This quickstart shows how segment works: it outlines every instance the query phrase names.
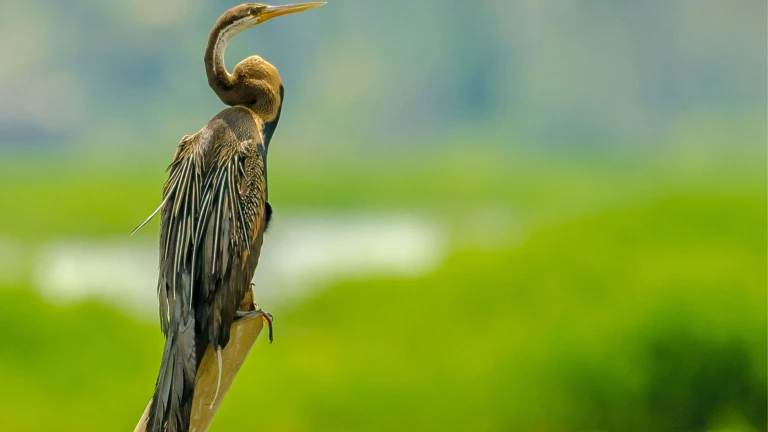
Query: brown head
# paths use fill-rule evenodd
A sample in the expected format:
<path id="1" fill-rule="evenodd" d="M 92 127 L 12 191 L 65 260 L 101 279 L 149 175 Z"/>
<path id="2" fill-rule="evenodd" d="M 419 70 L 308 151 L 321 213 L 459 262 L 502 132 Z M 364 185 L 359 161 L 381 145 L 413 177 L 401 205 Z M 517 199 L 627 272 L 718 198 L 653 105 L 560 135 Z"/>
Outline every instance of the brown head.
<path id="1" fill-rule="evenodd" d="M 224 55 L 228 42 L 237 34 L 275 17 L 303 11 L 323 5 L 324 1 L 280 6 L 270 6 L 258 3 L 248 3 L 237 6 L 224 13 L 217 22 L 211 33 L 205 55 L 205 64 L 209 85 L 224 103 L 231 106 L 241 105 L 248 106 L 268 122 L 276 118 L 281 102 L 280 89 L 282 84 L 276 68 L 268 62 L 257 56 L 250 57 L 237 64 L 232 75 L 227 72 L 224 60 Z"/>

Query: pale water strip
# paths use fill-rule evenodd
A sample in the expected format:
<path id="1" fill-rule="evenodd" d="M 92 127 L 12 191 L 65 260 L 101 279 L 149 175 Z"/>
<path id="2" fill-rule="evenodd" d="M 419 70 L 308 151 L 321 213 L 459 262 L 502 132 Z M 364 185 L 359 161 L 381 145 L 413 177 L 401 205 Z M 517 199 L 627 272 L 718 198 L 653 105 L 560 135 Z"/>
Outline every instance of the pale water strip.
<path id="1" fill-rule="evenodd" d="M 271 307 L 313 294 L 334 282 L 380 276 L 393 277 L 413 277 L 433 271 L 443 263 L 448 250 L 445 229 L 438 223 L 426 217 L 413 215 L 351 214 L 282 215 L 274 221 L 267 236 L 255 280 L 259 302 Z M 157 239 L 146 237 L 132 238 L 127 237 L 101 240 L 60 240 L 44 246 L 38 254 L 32 277 L 33 284 L 49 301 L 70 303 L 93 299 L 109 303 L 140 318 L 154 318 L 156 311 L 156 289 L 158 250 Z"/>

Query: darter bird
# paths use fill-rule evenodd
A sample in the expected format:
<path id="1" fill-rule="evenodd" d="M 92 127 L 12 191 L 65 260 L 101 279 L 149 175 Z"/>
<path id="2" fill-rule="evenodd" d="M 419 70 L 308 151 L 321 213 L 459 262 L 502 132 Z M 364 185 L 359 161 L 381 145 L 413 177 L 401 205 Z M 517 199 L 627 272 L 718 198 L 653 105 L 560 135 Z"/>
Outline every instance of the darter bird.
<path id="1" fill-rule="evenodd" d="M 204 60 L 209 85 L 224 104 L 229 105 L 197 133 L 182 138 L 169 169 L 169 177 L 164 187 L 162 204 L 138 230 L 159 212 L 161 217 L 158 294 L 161 327 L 166 339 L 161 364 L 149 413 L 147 432 L 184 432 L 189 429 L 196 371 L 209 344 L 216 350 L 221 363 L 220 351 L 228 344 L 231 326 L 237 315 L 238 306 L 248 291 L 258 262 L 264 234 L 272 214 L 267 192 L 267 151 L 279 120 L 284 96 L 284 88 L 276 68 L 260 57 L 252 56 L 240 62 L 230 75 L 225 66 L 224 52 L 232 36 L 273 18 L 322 6 L 324 1 L 280 6 L 272 6 L 256 3 L 243 4 L 223 13 L 210 34 Z M 268 319 L 271 340 L 271 315 L 264 314 Z"/>

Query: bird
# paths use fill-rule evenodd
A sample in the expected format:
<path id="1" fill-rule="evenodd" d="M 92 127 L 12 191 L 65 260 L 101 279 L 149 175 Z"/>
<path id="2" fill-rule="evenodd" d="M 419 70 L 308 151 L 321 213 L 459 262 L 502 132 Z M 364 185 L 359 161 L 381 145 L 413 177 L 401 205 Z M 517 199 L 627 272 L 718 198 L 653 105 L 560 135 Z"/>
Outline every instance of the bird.
<path id="1" fill-rule="evenodd" d="M 268 201 L 267 153 L 280 118 L 284 96 L 282 80 L 275 66 L 258 56 L 251 56 L 238 63 L 230 74 L 225 66 L 224 55 L 228 43 L 235 35 L 273 18 L 322 6 L 325 1 L 277 6 L 253 3 L 242 4 L 227 11 L 218 19 L 210 34 L 204 57 L 204 63 L 209 86 L 223 103 L 229 105 L 194 135 L 186 135 L 179 142 L 164 185 L 161 205 L 134 233 L 160 213 L 160 250 L 158 288 L 160 326 L 165 338 L 161 364 L 150 406 L 146 431 L 151 432 L 185 432 L 189 430 L 196 372 L 209 345 L 213 347 L 219 357 L 219 384 L 221 373 L 221 350 L 228 345 L 232 323 L 238 316 L 237 308 L 248 291 L 258 263 L 265 232 L 271 220 L 272 208 Z M 271 315 L 262 313 L 270 329 L 270 341 L 272 337 Z"/>

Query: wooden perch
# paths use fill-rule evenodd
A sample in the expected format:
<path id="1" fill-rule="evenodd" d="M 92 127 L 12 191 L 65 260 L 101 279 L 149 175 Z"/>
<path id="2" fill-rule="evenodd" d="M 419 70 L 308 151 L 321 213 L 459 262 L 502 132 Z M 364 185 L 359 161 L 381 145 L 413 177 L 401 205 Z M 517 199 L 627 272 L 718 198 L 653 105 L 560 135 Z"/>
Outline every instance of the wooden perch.
<path id="1" fill-rule="evenodd" d="M 202 359 L 196 378 L 195 389 L 191 419 L 190 432 L 203 432 L 207 431 L 242 365 L 263 328 L 262 314 L 255 313 L 232 323 L 230 341 L 222 352 L 222 372 L 221 385 L 216 403 L 211 407 L 216 391 L 218 376 L 218 364 L 215 353 L 210 346 Z M 239 311 L 255 311 L 256 307 L 252 290 L 250 290 L 241 304 Z M 149 411 L 149 404 L 134 431 L 135 432 L 146 432 L 146 427 Z"/>

